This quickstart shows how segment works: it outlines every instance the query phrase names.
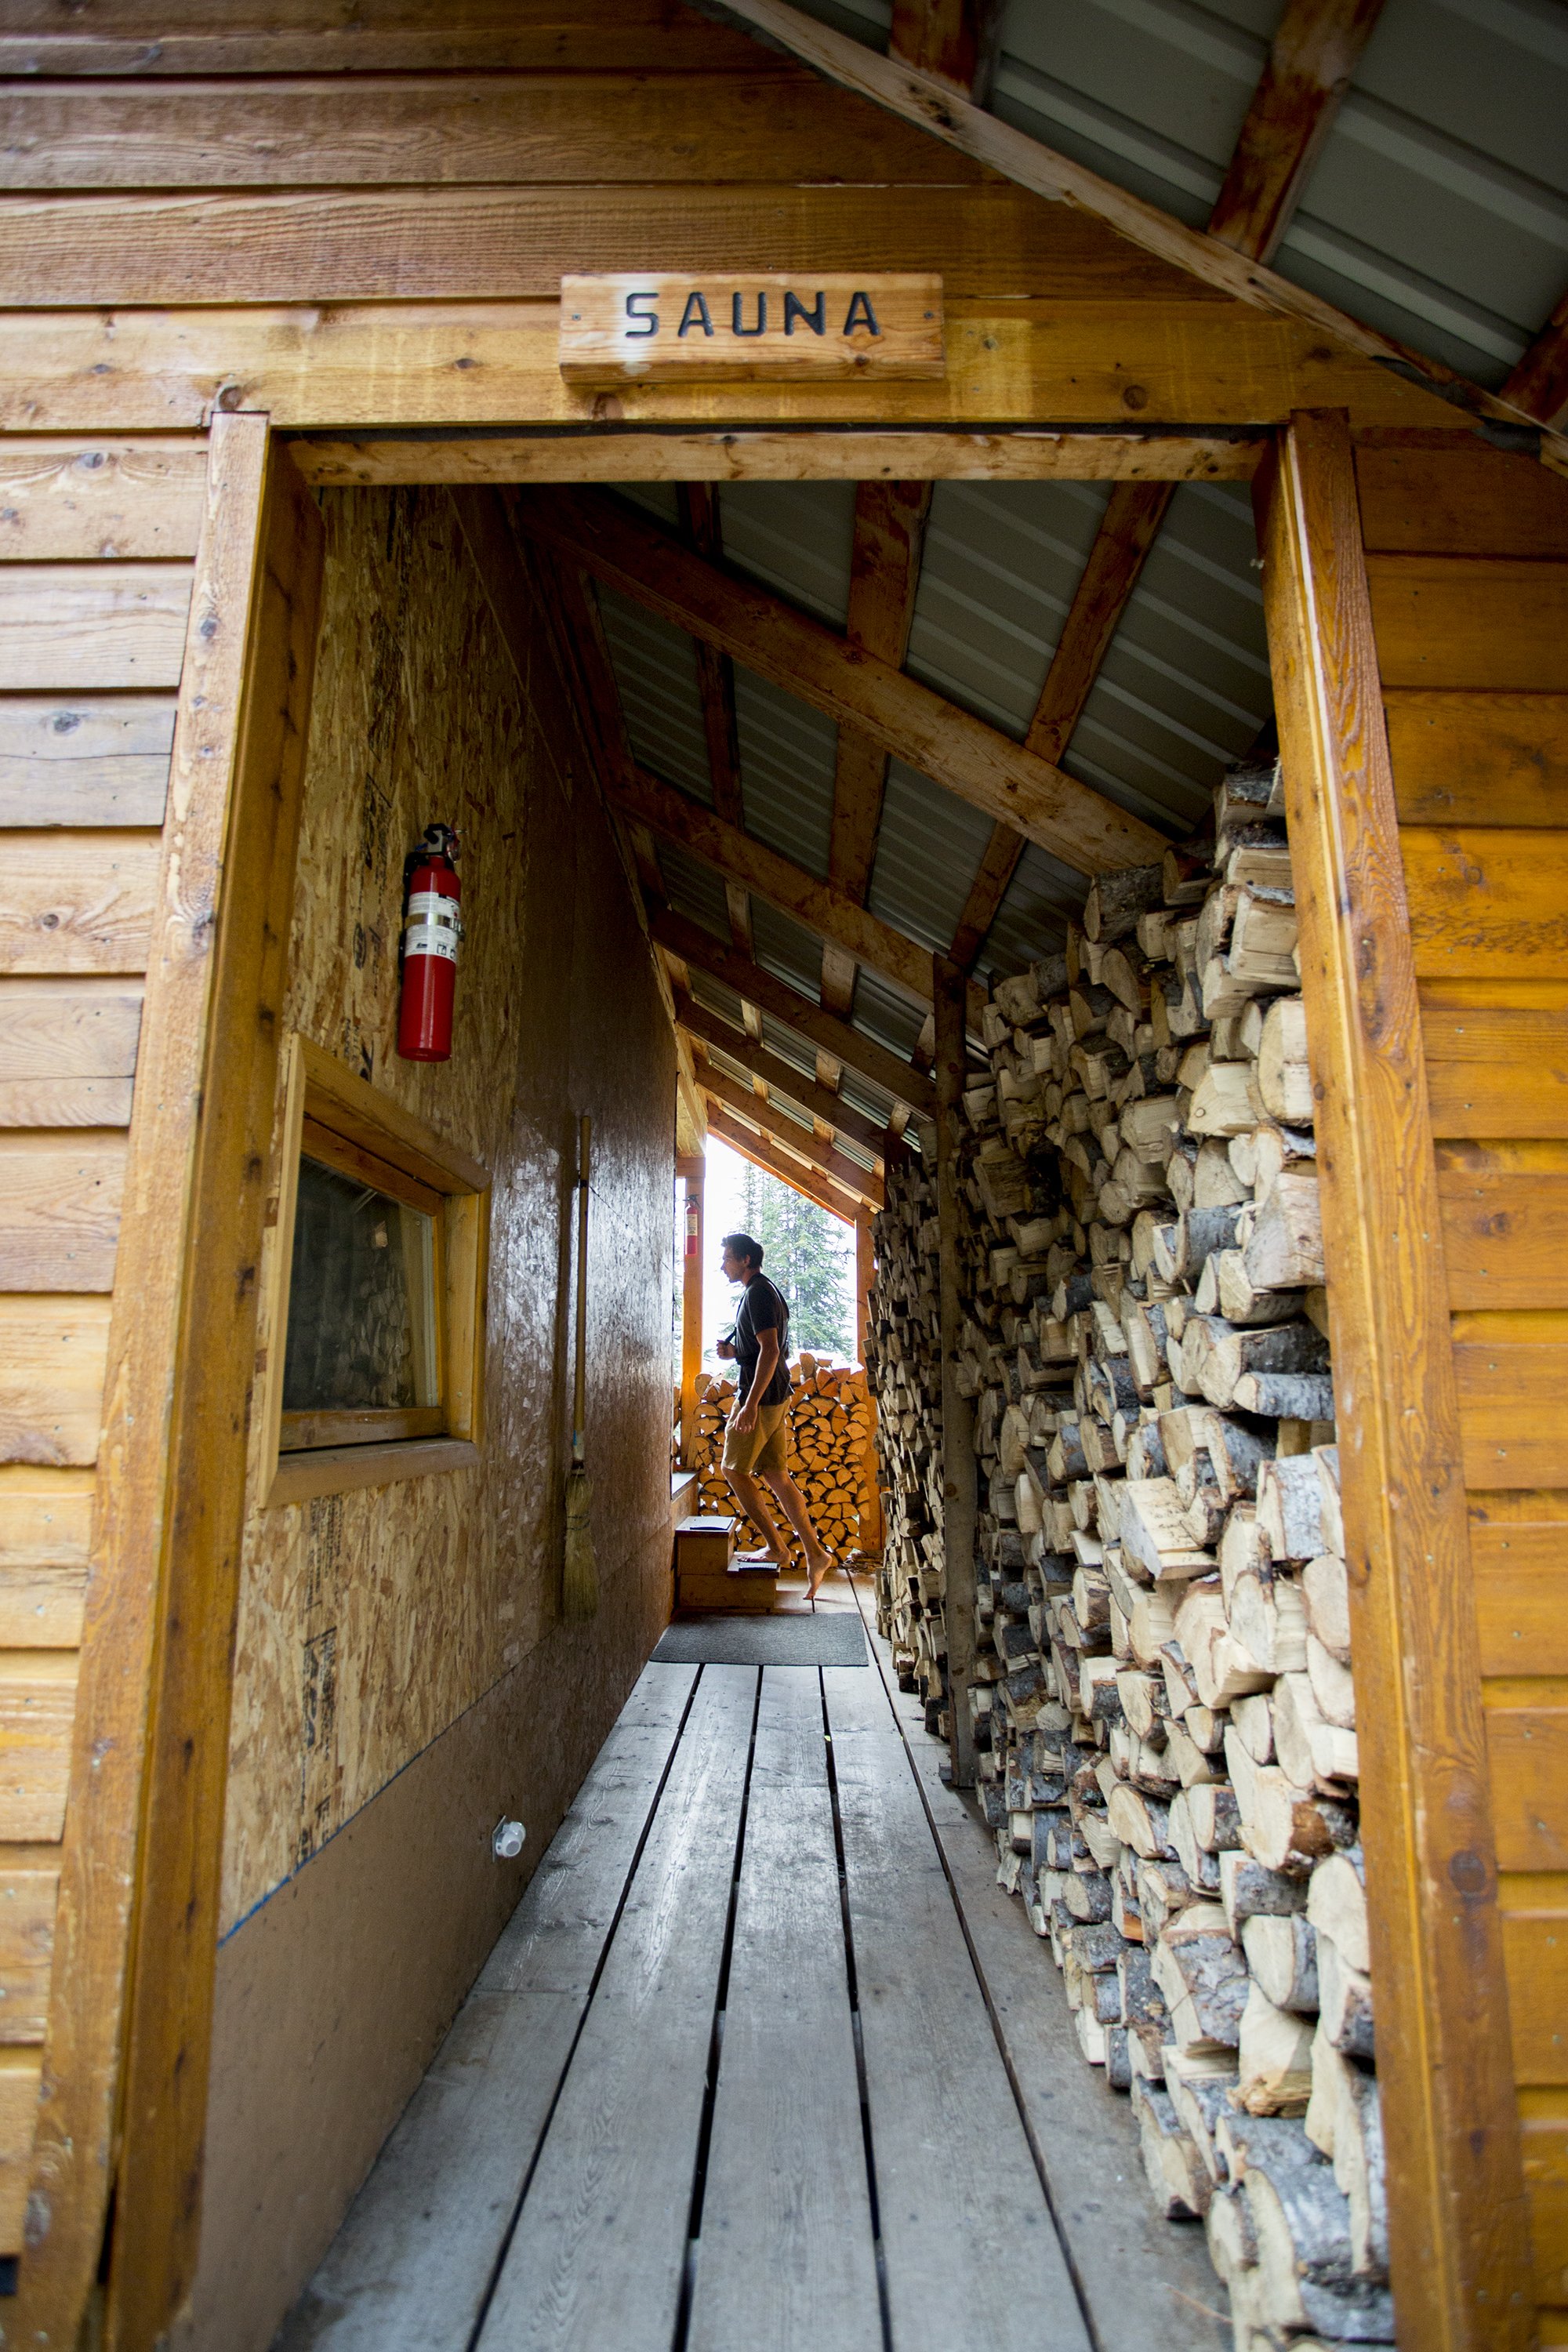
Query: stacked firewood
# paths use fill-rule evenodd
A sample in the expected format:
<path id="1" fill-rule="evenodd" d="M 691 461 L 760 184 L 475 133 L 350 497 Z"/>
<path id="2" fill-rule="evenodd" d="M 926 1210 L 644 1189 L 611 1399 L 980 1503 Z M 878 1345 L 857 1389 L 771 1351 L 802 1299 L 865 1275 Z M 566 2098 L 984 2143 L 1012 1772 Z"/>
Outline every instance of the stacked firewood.
<path id="1" fill-rule="evenodd" d="M 970 1695 L 982 1796 L 1010 1885 L 1062 1970 L 1084 2056 L 1134 2098 L 1147 2174 L 1168 2216 L 1204 2218 L 1244 2352 L 1295 2339 L 1392 2341 L 1347 1599 L 1314 1141 L 1290 867 L 1276 770 L 1234 771 L 1217 793 L 1214 838 L 1097 884 L 1064 959 L 998 984 L 985 1019 L 990 1073 L 964 1097 L 972 1286 L 962 1376 L 975 1401 L 979 1487 L 977 1675 Z"/>
<path id="2" fill-rule="evenodd" d="M 877 1277 L 866 1334 L 867 1369 L 876 1383 L 878 1450 L 881 1466 L 885 1521 L 883 1553 L 877 1581 L 879 1627 L 892 1647 L 901 1685 L 923 1696 L 929 1730 L 946 1735 L 946 1643 L 943 1609 L 942 1476 L 940 1418 L 940 1296 L 934 1181 L 911 1154 L 887 1164 L 884 1207 L 872 1223 Z"/>
<path id="3" fill-rule="evenodd" d="M 788 1363 L 793 1386 L 788 1416 L 788 1472 L 805 1495 L 818 1539 L 835 1559 L 845 1559 L 858 1548 L 861 1510 L 869 1500 L 871 1413 L 866 1372 L 804 1350 Z M 737 1393 L 736 1376 L 715 1377 L 700 1373 L 693 1467 L 699 1472 L 699 1510 L 707 1513 L 733 1513 L 736 1502 L 721 1466 L 727 1424 Z M 747 1519 L 738 1533 L 741 1549 L 761 1549 L 763 1535 Z M 802 1565 L 801 1547 L 780 1516 L 779 1531 L 787 1543 L 792 1565 Z"/>

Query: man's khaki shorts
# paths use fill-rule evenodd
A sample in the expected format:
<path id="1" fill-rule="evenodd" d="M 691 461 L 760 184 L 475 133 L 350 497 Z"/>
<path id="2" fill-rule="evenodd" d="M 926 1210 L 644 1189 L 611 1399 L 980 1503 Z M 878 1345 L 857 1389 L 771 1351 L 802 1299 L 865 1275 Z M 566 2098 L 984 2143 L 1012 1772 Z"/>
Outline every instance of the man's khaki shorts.
<path id="1" fill-rule="evenodd" d="M 727 1430 L 721 1467 L 745 1475 L 784 1474 L 786 1470 L 786 1435 L 784 1424 L 788 1402 L 759 1406 L 755 1425 L 744 1436 L 735 1433 L 733 1413 Z"/>

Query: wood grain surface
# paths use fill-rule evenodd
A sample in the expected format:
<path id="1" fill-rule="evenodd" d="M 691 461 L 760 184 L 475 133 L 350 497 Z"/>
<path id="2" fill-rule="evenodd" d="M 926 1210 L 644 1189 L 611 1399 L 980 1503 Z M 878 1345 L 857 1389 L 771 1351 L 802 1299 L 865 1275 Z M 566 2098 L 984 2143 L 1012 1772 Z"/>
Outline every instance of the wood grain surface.
<path id="1" fill-rule="evenodd" d="M 205 442 L 195 436 L 188 440 L 109 442 L 85 448 L 79 441 L 40 441 L 0 452 L 0 562 L 100 560 L 193 559 L 196 551 L 206 466 Z"/>
<path id="2" fill-rule="evenodd" d="M 260 499 L 265 428 L 247 424 L 219 428 L 224 457 L 207 486 L 196 611 L 221 614 L 223 625 L 199 646 L 197 669 L 206 694 L 199 713 L 185 712 L 163 877 L 143 850 L 139 907 L 142 954 L 155 908 L 161 951 L 150 990 L 153 1079 L 132 1144 L 130 1189 L 140 1211 L 132 1280 L 110 1326 L 110 1303 L 95 1300 L 97 1352 L 116 1368 L 106 1411 L 111 1434 L 99 1517 L 97 1604 L 82 1653 L 79 1786 L 64 1853 L 57 1943 L 62 1959 L 52 1997 L 45 2074 L 51 2091 L 37 2161 L 37 2242 L 28 2263 L 27 2322 L 40 2343 L 69 2344 L 99 2257 L 128 1963 L 129 1895 L 135 1876 L 143 1730 L 165 1503 L 168 1432 L 138 1402 L 172 1381 L 182 1301 L 182 1187 L 193 1139 L 212 964 L 207 936 L 227 818 L 228 788 Z M 91 1422 L 105 1419 L 105 1371 L 99 1369 Z"/>
<path id="3" fill-rule="evenodd" d="M 649 1667 L 639 1681 L 439 2051 L 317 2273 L 279 2336 L 281 2352 L 467 2352 L 600 1967 L 624 1891 L 698 1677 L 696 1668 Z"/>
<path id="4" fill-rule="evenodd" d="M 880 2352 L 883 2339 L 841 1916 L 821 1682 L 816 1669 L 773 1668 L 763 1675 L 689 2337 L 692 2352 L 729 2352 L 740 2342 L 773 2352 L 810 2345 L 826 2352 Z"/>
<path id="5" fill-rule="evenodd" d="M 824 1670 L 838 1789 L 849 1917 L 860 1994 L 862 2037 L 894 2342 L 907 2352 L 950 2352 L 956 2311 L 974 2344 L 1030 2342 L 1045 2352 L 1088 2352 L 1088 2335 L 1005 2074 L 999 2065 L 991 2021 L 903 1744 L 875 1677 L 865 1670 Z M 1036 2288 L 1021 2308 L 1016 2281 L 1026 2273 Z"/>
<path id="6" fill-rule="evenodd" d="M 174 720 L 173 695 L 94 692 L 66 695 L 7 694 L 0 703 L 0 823 L 8 827 L 160 826 L 163 821 Z"/>
<path id="7" fill-rule="evenodd" d="M 1321 414 L 1293 418 L 1263 499 L 1265 590 L 1292 851 L 1298 866 L 1302 983 L 1321 1108 L 1319 1129 L 1363 1768 L 1363 1832 L 1373 1905 L 1373 1972 L 1380 1987 L 1379 2081 L 1387 2128 L 1390 2236 L 1402 2330 L 1434 2352 L 1528 2344 L 1532 2317 L 1514 2291 L 1527 2266 L 1524 2201 L 1514 2104 L 1466 1503 L 1459 1479 L 1460 1401 L 1452 1356 L 1437 1192 L 1392 768 L 1382 722 L 1379 653 L 1345 419 Z"/>
<path id="8" fill-rule="evenodd" d="M 477 2352 L 523 2352 L 524 2347 L 596 2352 L 607 2342 L 659 2342 L 672 2336 L 684 2269 L 697 2137 L 742 1811 L 758 1678 L 754 1668 L 705 1668 L 673 1769 L 626 1898 L 626 1911 L 560 2098 L 478 2343 Z"/>

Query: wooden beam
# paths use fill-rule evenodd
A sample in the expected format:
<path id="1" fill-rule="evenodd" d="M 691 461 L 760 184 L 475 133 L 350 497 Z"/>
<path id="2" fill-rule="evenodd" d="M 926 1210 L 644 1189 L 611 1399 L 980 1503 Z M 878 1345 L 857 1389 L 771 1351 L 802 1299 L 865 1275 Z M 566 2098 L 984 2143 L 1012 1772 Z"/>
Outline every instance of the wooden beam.
<path id="1" fill-rule="evenodd" d="M 695 1207 L 695 1252 L 689 1234 L 683 1237 L 680 1399 L 680 1462 L 683 1468 L 696 1467 L 697 1387 L 703 1350 L 702 1311 L 705 1246 L 704 1221 L 705 1160 L 700 1155 L 688 1160 L 681 1171 L 688 1223 Z"/>
<path id="2" fill-rule="evenodd" d="M 967 973 L 972 971 L 1015 874 L 1026 845 L 1023 837 L 1009 825 L 999 824 L 993 828 L 960 916 L 949 950 L 949 960 Z"/>
<path id="3" fill-rule="evenodd" d="M 323 531 L 315 502 L 258 415 L 216 418 L 176 727 L 110 1341 L 93 1546 L 54 1948 L 54 1969 L 29 2241 L 13 2321 L 33 2345 L 74 2346 L 102 2255 L 111 2165 L 116 2173 L 105 2335 L 127 2347 L 162 2341 L 193 2281 L 199 2220 L 246 1474 L 246 1416 L 257 1341 L 257 1267 L 268 1188 L 283 988 L 317 622 Z"/>
<path id="4" fill-rule="evenodd" d="M 1113 488 L 1047 672 L 1025 744 L 1053 762 L 1060 760 L 1076 727 L 1174 492 L 1172 484 L 1124 483 Z M 1009 887 L 1025 844 L 1011 826 L 998 826 L 993 833 L 960 919 L 950 950 L 951 961 L 971 971 Z"/>
<path id="5" fill-rule="evenodd" d="M 1266 262 L 1279 243 L 1383 6 L 1383 0 L 1289 0 L 1209 223 L 1209 233 L 1245 255 Z M 1170 505 L 1173 483 L 1120 483 L 1113 488 L 1049 669 L 1026 745 L 1054 763 L 1062 759 Z M 1006 827 L 995 828 L 952 938 L 951 960 L 971 970 L 1016 873 L 1024 845 Z"/>
<path id="6" fill-rule="evenodd" d="M 724 1053 L 768 1087 L 771 1092 L 795 1103 L 836 1131 L 852 1139 L 880 1158 L 888 1149 L 888 1134 L 875 1121 L 851 1109 L 840 1097 L 689 996 L 677 999 L 678 1024 L 690 1037 Z"/>
<path id="7" fill-rule="evenodd" d="M 744 824 L 732 662 L 728 655 L 705 640 L 696 639 L 694 650 L 713 805 L 719 815 L 736 826 Z M 703 558 L 717 562 L 722 551 L 717 502 L 711 485 L 686 482 L 677 489 L 683 541 Z M 750 898 L 743 886 L 727 881 L 726 898 L 734 945 L 745 954 L 752 950 Z"/>
<path id="8" fill-rule="evenodd" d="M 1089 876 L 1159 857 L 1166 838 L 991 727 L 769 593 L 723 572 L 685 550 L 667 533 L 601 492 L 555 489 L 514 498 L 518 525 L 665 619 L 726 649 L 749 668 L 834 718 L 871 736 L 888 750 L 995 817 L 1005 818 L 1068 865 Z"/>
<path id="9" fill-rule="evenodd" d="M 849 642 L 900 670 L 905 660 L 918 586 L 924 528 L 932 492 L 929 481 L 862 482 L 858 490 L 846 633 Z M 883 747 L 857 730 L 840 725 L 837 740 L 828 879 L 858 903 L 864 904 L 870 879 L 885 786 L 888 754 Z M 847 1016 L 853 994 L 854 963 L 841 950 L 830 942 L 824 950 L 822 998 L 826 1009 Z"/>
<path id="10" fill-rule="evenodd" d="M 1047 200 L 1072 205 L 1104 221 L 1141 247 L 1246 305 L 1309 325 L 1332 345 L 1377 362 L 1469 415 L 1515 424 L 1533 422 L 1506 400 L 1471 383 L 1443 364 L 1341 310 L 1202 230 L 1196 230 L 966 100 L 935 79 L 829 28 L 784 0 L 710 0 L 712 7 L 810 65 L 837 85 L 853 89 Z M 1540 444 L 1540 455 L 1558 470 L 1568 470 L 1568 442 L 1554 436 Z"/>
<path id="11" fill-rule="evenodd" d="M 362 439 L 337 432 L 302 436 L 290 443 L 305 479 L 321 487 L 559 483 L 611 485 L 654 481 L 980 479 L 984 480 L 1251 479 L 1268 437 L 1242 428 L 1226 435 L 993 426 L 985 431 L 865 427 L 847 430 L 781 426 L 747 430 L 651 432 L 605 423 L 587 432 L 549 430 L 473 436 L 456 430 L 406 438 L 392 433 Z"/>
<path id="12" fill-rule="evenodd" d="M 1382 10 L 1383 0 L 1288 0 L 1208 225 L 1208 235 L 1260 262 L 1268 263 L 1278 247 Z"/>
<path id="13" fill-rule="evenodd" d="M 919 69 L 980 106 L 987 104 L 998 54 L 1001 26 L 1001 0 L 894 0 L 888 54 Z"/>
<path id="14" fill-rule="evenodd" d="M 881 1208 L 884 1190 L 879 1178 L 837 1150 L 822 1144 L 816 1136 L 763 1097 L 732 1080 L 709 1062 L 698 1062 L 698 1084 L 709 1101 L 748 1121 L 873 1209 Z"/>
<path id="15" fill-rule="evenodd" d="M 1568 421 L 1568 295 L 1565 291 L 1548 321 L 1510 376 L 1504 387 L 1504 397 L 1546 425 L 1556 428 Z"/>
<path id="16" fill-rule="evenodd" d="M 665 950 L 717 981 L 847 1066 L 852 1068 L 912 1110 L 930 1117 L 934 1110 L 934 1094 L 930 1078 L 911 1064 L 825 1011 L 813 1000 L 729 948 L 707 930 L 666 908 L 649 916 L 650 935 Z"/>
<path id="17" fill-rule="evenodd" d="M 710 1131 L 764 1172 L 774 1176 L 847 1224 L 853 1225 L 864 1210 L 858 1195 L 847 1192 L 791 1155 L 767 1137 L 750 1129 L 715 1103 L 710 1110 Z"/>
<path id="18" fill-rule="evenodd" d="M 889 978 L 918 1001 L 930 1002 L 931 969 L 929 951 L 786 858 L 640 768 L 630 786 L 612 795 L 619 813 L 646 825 L 811 930 Z M 984 1000 L 977 991 L 970 1017 L 977 1029 Z"/>
<path id="19" fill-rule="evenodd" d="M 936 1160 L 939 1265 L 944 1576 L 943 1613 L 947 1635 L 949 1740 L 954 1786 L 974 1785 L 974 1746 L 968 1701 L 975 1655 L 976 1463 L 973 1442 L 973 1404 L 960 1386 L 965 1277 L 962 1249 L 968 1208 L 961 1196 L 964 1129 L 962 1097 L 967 1083 L 964 976 L 950 960 L 933 958 L 937 1150 Z"/>
<path id="20" fill-rule="evenodd" d="M 1379 1989 L 1378 2083 L 1384 2108 L 1393 2278 L 1402 2341 L 1428 2352 L 1518 2352 L 1535 2338 L 1468 1517 L 1437 1183 L 1397 816 L 1349 433 L 1343 417 L 1320 412 L 1292 419 L 1264 504 L 1265 597 L 1300 928 L 1301 973 L 1318 1104 L 1323 1213 L 1363 1771 L 1361 1823 L 1371 1889 L 1372 1971 Z"/>

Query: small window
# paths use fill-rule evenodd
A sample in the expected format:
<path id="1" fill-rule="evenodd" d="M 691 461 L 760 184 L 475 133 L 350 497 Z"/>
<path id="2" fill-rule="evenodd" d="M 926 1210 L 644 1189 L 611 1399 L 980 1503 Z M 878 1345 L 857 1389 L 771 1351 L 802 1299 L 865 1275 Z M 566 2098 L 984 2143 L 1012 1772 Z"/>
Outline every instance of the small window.
<path id="1" fill-rule="evenodd" d="M 281 1171 L 262 1360 L 263 1486 L 273 1503 L 445 1466 L 471 1454 L 477 1438 L 487 1188 L 482 1170 L 303 1038 L 289 1044 Z"/>

